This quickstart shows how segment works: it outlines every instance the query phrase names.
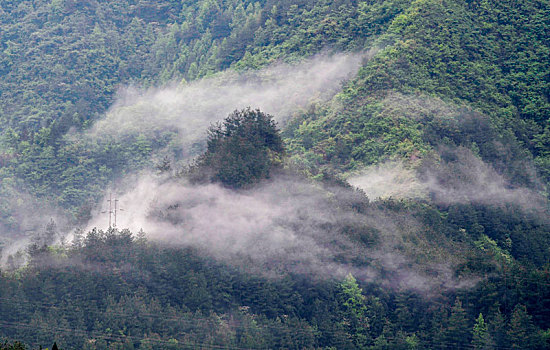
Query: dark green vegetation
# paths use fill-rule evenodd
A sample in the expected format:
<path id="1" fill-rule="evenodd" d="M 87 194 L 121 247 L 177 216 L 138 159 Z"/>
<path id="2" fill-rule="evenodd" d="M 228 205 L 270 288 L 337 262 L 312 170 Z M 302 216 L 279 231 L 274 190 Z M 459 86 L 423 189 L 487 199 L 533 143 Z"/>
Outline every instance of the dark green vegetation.
<path id="1" fill-rule="evenodd" d="M 25 339 L 30 345 L 48 344 L 54 339 L 65 348 L 207 348 L 315 348 L 322 347 L 391 349 L 468 347 L 477 342 L 488 342 L 491 348 L 543 348 L 548 336 L 541 330 L 549 328 L 547 313 L 550 294 L 548 270 L 527 269 L 485 236 L 473 243 L 467 235 L 451 238 L 479 248 L 471 250 L 457 273 L 464 276 L 485 274 L 489 276 L 470 289 L 443 291 L 435 297 L 426 297 L 412 290 L 398 292 L 377 283 L 359 283 L 350 275 L 342 281 L 318 281 L 304 275 L 290 273 L 275 279 L 253 275 L 205 257 L 193 249 L 163 248 L 127 231 L 104 231 L 93 230 L 64 249 L 46 247 L 32 251 L 28 267 L 13 274 L 4 273 L 1 278 L 0 310 L 3 335 L 15 339 Z M 430 220 L 425 227 L 441 242 L 458 231 L 455 226 L 429 209 L 407 208 L 397 202 L 370 204 L 364 199 L 356 202 L 353 210 L 368 211 L 374 206 L 392 212 L 412 212 Z M 454 249 L 460 249 L 461 244 L 457 242 Z M 351 203 L 338 202 L 340 207 Z"/>
<path id="2" fill-rule="evenodd" d="M 236 189 L 251 185 L 269 177 L 271 172 L 282 165 L 284 153 L 284 148 L 281 137 L 271 116 L 265 114 L 259 110 L 246 109 L 242 111 L 235 111 L 225 119 L 223 123 L 211 127 L 208 131 L 207 149 L 203 156 L 199 157 L 190 170 L 190 177 L 196 181 L 212 181 L 219 182 L 228 187 Z"/>
<path id="3" fill-rule="evenodd" d="M 0 349 L 5 350 L 24 350 L 25 348 L 25 346 L 20 342 L 8 343 L 10 342 L 5 341 L 1 344 L 0 345 Z"/>
<path id="4" fill-rule="evenodd" d="M 422 268 L 422 262 L 445 257 L 456 262 L 451 278 L 480 281 L 461 288 L 439 288 L 428 297 L 418 290 L 400 290 L 379 282 L 352 278 L 315 280 L 294 272 L 275 279 L 255 275 L 204 256 L 193 248 L 178 249 L 160 246 L 128 231 L 91 231 L 69 246 L 55 245 L 56 225 L 45 220 L 26 251 L 28 265 L 20 267 L 21 254 L 10 257 L 0 275 L 0 335 L 36 347 L 58 342 L 62 348 L 356 348 L 394 349 L 451 348 L 500 349 L 550 347 L 550 229 L 547 197 L 550 178 L 550 4 L 549 0 L 520 1 L 473 0 L 253 1 L 7 0 L 0 2 L 0 235 L 23 237 L 37 208 L 58 207 L 73 225 L 84 225 L 106 186 L 139 169 L 171 170 L 169 161 L 154 161 L 157 152 L 177 140 L 177 132 L 168 129 L 152 137 L 135 134 L 116 139 L 101 135 L 91 140 L 66 137 L 90 128 L 108 110 L 119 87 L 132 84 L 150 86 L 202 78 L 225 69 L 257 69 L 279 60 L 294 62 L 321 52 L 355 52 L 373 49 L 373 56 L 330 102 L 297 112 L 279 134 L 270 117 L 253 109 L 237 112 L 209 130 L 206 153 L 180 175 L 220 182 L 229 189 L 248 189 L 279 172 L 299 173 L 319 181 L 336 208 L 365 215 L 374 211 L 413 217 L 422 225 L 419 233 L 402 237 L 401 253 L 411 259 L 414 268 Z M 505 190 L 528 189 L 534 205 L 525 209 L 525 202 L 426 199 L 368 201 L 360 192 L 350 190 L 339 175 L 392 159 L 417 169 L 420 178 L 434 176 L 448 188 L 463 189 L 459 184 L 473 180 L 463 168 L 461 154 L 472 154 L 503 178 Z M 385 237 L 375 230 L 351 225 L 333 231 L 356 241 L 358 246 L 381 248 Z M 0 344 L 0 348 L 19 349 L 20 344 Z"/>

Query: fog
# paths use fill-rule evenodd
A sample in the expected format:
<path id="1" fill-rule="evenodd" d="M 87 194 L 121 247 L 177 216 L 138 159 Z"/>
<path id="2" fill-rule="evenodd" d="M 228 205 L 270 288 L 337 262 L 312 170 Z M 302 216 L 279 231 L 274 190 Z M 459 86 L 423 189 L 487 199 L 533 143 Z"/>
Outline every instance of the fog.
<path id="1" fill-rule="evenodd" d="M 429 192 L 433 200 L 437 203 L 449 204 L 456 203 L 476 203 L 488 205 L 501 206 L 508 204 L 513 204 L 526 211 L 544 210 L 546 206 L 546 199 L 534 189 L 513 184 L 503 175 L 497 172 L 491 165 L 484 162 L 469 149 L 461 147 L 452 150 L 445 147 L 439 152 L 443 154 L 443 159 L 437 164 L 430 165 L 421 170 L 420 179 Z"/>
<path id="2" fill-rule="evenodd" d="M 415 169 L 409 165 L 405 165 L 403 161 L 389 161 L 384 163 L 371 166 L 366 168 L 358 173 L 354 174 L 347 179 L 350 184 L 363 190 L 369 198 L 373 200 L 390 198 L 399 199 L 407 198 L 412 199 L 426 198 L 427 194 L 427 186 L 418 177 Z"/>
<path id="3" fill-rule="evenodd" d="M 11 196 L 3 195 L 2 200 L 3 207 L 10 210 L 2 214 L 8 216 L 12 227 L 2 227 L 0 224 L 0 237 L 5 245 L 0 252 L 0 266 L 5 265 L 9 255 L 15 254 L 19 251 L 24 251 L 27 246 L 31 243 L 44 244 L 58 244 L 63 242 L 72 228 L 63 211 L 53 206 L 46 201 L 38 199 L 24 191 L 14 188 L 10 188 Z M 55 224 L 54 235 L 46 237 L 47 225 L 53 221 Z"/>
<path id="4" fill-rule="evenodd" d="M 391 92 L 381 102 L 381 113 L 388 118 L 405 118 L 413 120 L 421 124 L 424 140 L 431 145 L 432 149 L 409 160 L 391 160 L 370 166 L 348 176 L 348 180 L 351 184 L 360 188 L 372 199 L 385 198 L 408 199 L 428 199 L 439 205 L 462 204 L 469 203 L 498 206 L 514 205 L 524 211 L 547 217 L 547 201 L 541 193 L 545 188 L 537 176 L 532 158 L 521 151 L 514 139 L 501 137 L 493 128 L 489 117 L 466 106 L 454 104 L 435 97 L 423 95 L 407 95 Z M 484 153 L 479 150 L 479 145 L 484 147 Z M 464 141 L 470 144 L 459 144 Z"/>
<path id="5" fill-rule="evenodd" d="M 514 185 L 503 175 L 497 172 L 491 165 L 486 163 L 468 149 L 463 147 L 443 147 L 438 151 L 444 154 L 445 159 L 441 159 L 441 154 L 437 154 L 437 161 L 432 159 L 420 165 L 404 164 L 403 162 L 391 161 L 369 167 L 360 172 L 349 177 L 348 182 L 364 191 L 372 199 L 386 198 L 405 199 L 429 199 L 438 204 L 463 204 L 472 203 L 497 206 L 504 206 L 508 204 L 513 204 L 526 211 L 534 211 L 545 210 L 546 200 L 535 189 Z"/>
<path id="6" fill-rule="evenodd" d="M 183 180 L 176 181 L 150 174 L 141 176 L 131 191 L 118 195 L 120 206 L 126 210 L 117 217 L 118 226 L 136 232 L 143 229 L 150 240 L 164 245 L 194 248 L 206 255 L 253 273 L 274 277 L 290 273 L 300 273 L 315 279 L 341 279 L 349 273 L 364 281 L 369 281 L 397 289 L 412 289 L 425 292 L 471 285 L 472 280 L 457 280 L 452 273 L 454 266 L 460 261 L 451 261 L 445 252 L 445 247 L 434 246 L 428 259 L 406 238 L 425 235 L 425 229 L 412 216 L 372 208 L 363 214 L 341 206 L 344 202 L 367 201 L 351 189 L 334 189 L 330 191 L 306 180 L 284 175 L 280 175 L 251 189 L 237 191 L 228 189 L 216 184 L 193 185 Z M 90 223 L 89 228 L 106 226 L 107 218 L 104 213 Z"/>
<path id="7" fill-rule="evenodd" d="M 362 53 L 329 55 L 321 54 L 294 64 L 278 63 L 258 71 L 237 72 L 229 70 L 207 78 L 184 84 L 169 84 L 165 86 L 146 89 L 136 86 L 121 87 L 110 110 L 88 130 L 81 132 L 70 131 L 65 138 L 70 142 L 109 142 L 113 139 L 120 140 L 127 136 L 141 134 L 153 140 L 159 133 L 174 132 L 179 149 L 183 151 L 181 157 L 188 160 L 202 152 L 208 126 L 226 117 L 232 111 L 250 106 L 275 115 L 280 124 L 309 104 L 328 100 L 341 89 L 341 84 L 356 73 L 362 62 L 373 56 L 374 50 Z M 3 239 L 7 244 L 0 262 L 5 262 L 8 254 L 22 247 L 34 237 L 40 234 L 51 219 L 57 223 L 60 238 L 70 237 L 74 228 L 70 227 L 62 210 L 46 204 L 48 200 L 39 200 L 21 191 L 11 189 L 8 193 L 18 193 L 12 198 L 2 198 L 2 204 L 12 216 L 15 227 L 9 229 Z M 136 174 L 127 174 L 125 178 L 116 180 L 117 185 L 133 184 Z"/>
<path id="8" fill-rule="evenodd" d="M 143 228 L 150 240 L 164 245 L 194 248 L 206 255 L 255 273 L 276 277 L 286 273 L 300 273 L 316 278 L 342 278 L 349 273 L 364 281 L 372 281 L 391 288 L 419 290 L 428 294 L 436 290 L 472 286 L 476 280 L 455 278 L 454 269 L 463 261 L 454 253 L 457 247 L 447 247 L 427 236 L 427 229 L 410 215 L 371 207 L 362 214 L 341 205 L 348 200 L 358 200 L 352 189 L 327 189 L 303 179 L 280 175 L 251 189 L 234 191 L 215 184 L 193 185 L 183 180 L 146 173 L 129 176 L 122 187 L 108 190 L 84 231 L 97 227 L 107 229 L 106 199 L 112 191 L 118 200 L 117 227 L 137 232 Z M 83 135 L 74 133 L 66 137 L 75 139 L 122 138 L 128 135 L 143 134 L 152 138 L 160 132 L 174 131 L 187 159 L 202 151 L 207 127 L 223 118 L 232 111 L 250 106 L 274 115 L 281 124 L 312 103 L 330 100 L 340 89 L 342 82 L 354 74 L 363 60 L 370 57 L 372 53 L 329 56 L 322 55 L 295 65 L 278 64 L 256 72 L 226 72 L 188 84 L 146 89 L 135 87 L 122 88 L 108 113 Z M 430 199 L 439 204 L 462 203 L 504 204 L 513 202 L 530 209 L 538 207 L 531 190 L 512 186 L 504 177 L 465 147 L 435 149 L 433 162 L 417 162 L 393 161 L 369 167 L 349 178 L 351 184 L 363 190 L 370 199 L 388 198 Z M 383 105 L 399 115 L 420 120 L 434 115 L 449 123 L 460 123 L 458 109 L 435 99 L 413 99 L 396 94 L 387 97 Z M 18 210 L 23 216 L 33 212 L 31 207 Z M 413 242 L 418 239 L 431 246 L 419 247 Z M 38 214 L 35 218 L 44 225 L 49 221 Z M 63 230 L 69 237 L 71 230 Z"/>
<path id="9" fill-rule="evenodd" d="M 159 132 L 168 131 L 176 131 L 186 157 L 196 155 L 196 143 L 203 143 L 208 126 L 223 119 L 234 110 L 248 107 L 259 108 L 265 113 L 274 115 L 281 126 L 291 116 L 312 103 L 327 101 L 341 89 L 342 83 L 356 73 L 362 62 L 373 56 L 374 50 L 365 53 L 328 55 L 319 55 L 296 64 L 278 63 L 258 71 L 235 72 L 230 70 L 196 81 L 184 84 L 174 84 L 163 87 L 145 89 L 135 86 L 121 88 L 113 105 L 104 118 L 97 122 L 84 136 L 91 139 L 99 137 L 119 137 L 131 134 L 154 135 Z M 68 137 L 79 138 L 83 136 L 73 134 Z"/>

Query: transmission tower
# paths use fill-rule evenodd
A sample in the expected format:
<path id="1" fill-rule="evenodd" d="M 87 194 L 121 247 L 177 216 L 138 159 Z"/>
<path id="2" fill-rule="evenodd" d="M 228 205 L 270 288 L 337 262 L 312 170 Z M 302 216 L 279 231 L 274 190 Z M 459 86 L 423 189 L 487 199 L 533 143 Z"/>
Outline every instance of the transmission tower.
<path id="1" fill-rule="evenodd" d="M 109 204 L 109 209 L 108 211 L 104 211 L 101 213 L 108 213 L 109 215 L 109 229 L 111 228 L 115 228 L 117 224 L 117 212 L 119 211 L 123 211 L 123 209 L 118 208 L 118 204 L 119 200 L 115 198 L 113 201 L 112 194 L 112 193 L 109 194 L 109 198 L 107 201 Z M 114 218 L 114 222 L 113 223 L 112 218 Z M 114 205 L 114 209 L 113 211 L 113 207 Z"/>

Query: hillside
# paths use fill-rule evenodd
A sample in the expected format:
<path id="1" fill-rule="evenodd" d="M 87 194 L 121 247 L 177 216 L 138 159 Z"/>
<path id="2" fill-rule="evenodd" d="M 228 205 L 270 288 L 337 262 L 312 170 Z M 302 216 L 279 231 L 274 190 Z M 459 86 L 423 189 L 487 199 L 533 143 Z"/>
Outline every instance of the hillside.
<path id="1" fill-rule="evenodd" d="M 550 210 L 550 2 L 473 0 L 262 1 L 58 0 L 13 0 L 0 3 L 0 249 L 0 336 L 35 348 L 56 342 L 62 348 L 328 348 L 417 349 L 470 348 L 550 348 Z M 119 200 L 118 228 L 106 228 L 109 192 Z"/>

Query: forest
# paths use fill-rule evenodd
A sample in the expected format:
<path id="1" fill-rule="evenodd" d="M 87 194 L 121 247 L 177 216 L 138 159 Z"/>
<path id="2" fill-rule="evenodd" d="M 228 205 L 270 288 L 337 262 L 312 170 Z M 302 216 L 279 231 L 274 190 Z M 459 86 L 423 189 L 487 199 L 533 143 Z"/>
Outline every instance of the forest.
<path id="1" fill-rule="evenodd" d="M 0 3 L 0 349 L 97 349 L 550 349 L 550 0 L 325 0 L 314 2 L 302 0 L 5 0 Z"/>

